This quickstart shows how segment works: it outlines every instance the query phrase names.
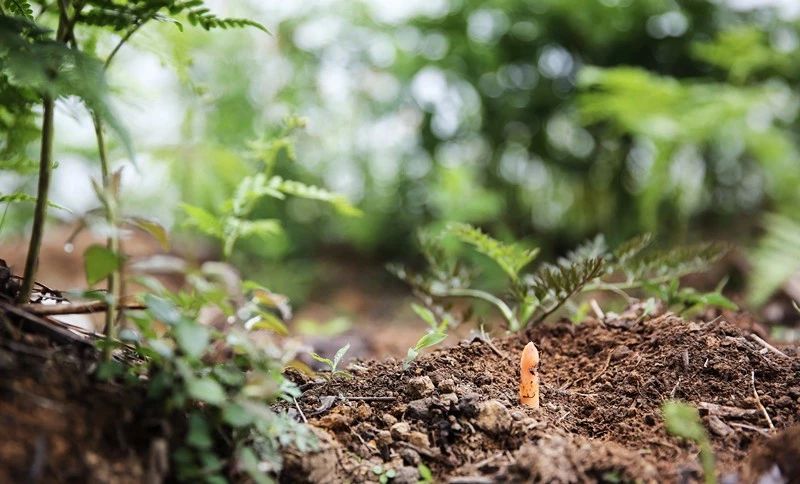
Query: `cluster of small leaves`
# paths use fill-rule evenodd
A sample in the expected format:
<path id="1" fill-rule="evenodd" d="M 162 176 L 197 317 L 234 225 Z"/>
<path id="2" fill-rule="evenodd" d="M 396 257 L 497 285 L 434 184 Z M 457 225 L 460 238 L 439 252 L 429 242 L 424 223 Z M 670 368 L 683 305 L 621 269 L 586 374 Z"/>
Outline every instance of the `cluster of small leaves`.
<path id="1" fill-rule="evenodd" d="M 415 360 L 421 351 L 427 348 L 437 345 L 446 339 L 447 335 L 447 329 L 451 320 L 448 315 L 438 320 L 437 316 L 429 309 L 412 303 L 412 308 L 417 315 L 430 326 L 428 331 L 416 342 L 414 346 L 408 349 L 406 357 L 403 363 L 404 368 L 408 368 L 411 362 Z"/>
<path id="2" fill-rule="evenodd" d="M 589 240 L 552 264 L 546 263 L 531 273 L 521 274 L 522 269 L 535 257 L 536 251 L 496 240 L 476 228 L 463 224 L 454 224 L 447 227 L 443 232 L 473 247 L 500 267 L 507 276 L 509 282 L 506 299 L 469 285 L 469 277 L 453 277 L 453 268 L 460 267 L 463 273 L 463 265 L 446 260 L 452 254 L 443 248 L 443 237 L 426 235 L 421 245 L 428 261 L 432 261 L 432 270 L 423 274 L 414 273 L 404 268 L 392 267 L 394 273 L 413 287 L 428 303 L 446 298 L 467 298 L 488 303 L 501 313 L 511 331 L 517 331 L 529 325 L 541 322 L 560 308 L 566 302 L 582 292 L 601 290 L 619 292 L 645 288 L 655 292 L 665 284 L 676 289 L 665 296 L 669 301 L 691 307 L 702 305 L 716 305 L 724 307 L 736 307 L 719 291 L 703 294 L 687 289 L 679 289 L 678 279 L 684 275 L 704 269 L 727 251 L 725 246 L 713 243 L 682 247 L 667 250 L 644 252 L 652 240 L 649 235 L 639 236 L 622 244 L 614 250 L 610 250 L 602 236 Z M 419 315 L 430 323 L 432 313 Z"/>
<path id="3" fill-rule="evenodd" d="M 305 452 L 317 444 L 309 430 L 285 414 L 273 410 L 269 405 L 281 399 L 291 402 L 299 395 L 299 390 L 281 375 L 282 366 L 290 356 L 270 338 L 252 336 L 252 332 L 261 329 L 274 329 L 265 317 L 272 305 L 264 296 L 264 289 L 249 283 L 248 300 L 239 307 L 231 305 L 229 289 L 214 282 L 212 271 L 190 276 L 190 290 L 174 293 L 168 292 L 155 281 L 144 279 L 139 281 L 152 291 L 143 297 L 147 310 L 127 313 L 128 319 L 136 324 L 135 329 L 126 329 L 119 336 L 138 355 L 140 363 L 124 365 L 114 361 L 100 365 L 100 378 L 124 377 L 134 382 L 147 379 L 147 398 L 153 403 L 162 405 L 167 415 L 173 415 L 185 434 L 185 443 L 173 452 L 176 479 L 186 482 L 224 482 L 223 472 L 245 473 L 256 482 L 266 482 L 266 474 L 280 470 L 280 447 L 292 444 Z M 199 309 L 213 305 L 224 313 L 229 323 L 221 329 L 198 322 Z M 221 458 L 228 455 L 234 456 L 231 462 Z"/>
<path id="4" fill-rule="evenodd" d="M 201 207 L 186 204 L 182 206 L 187 217 L 186 224 L 196 228 L 201 232 L 223 242 L 223 252 L 226 257 L 230 255 L 236 242 L 241 238 L 250 236 L 267 237 L 282 233 L 282 224 L 277 219 L 263 219 L 253 220 L 249 218 L 256 205 L 266 197 L 282 200 L 289 196 L 314 200 L 329 204 L 342 214 L 348 216 L 357 216 L 362 213 L 344 197 L 319 187 L 292 180 L 287 180 L 273 173 L 279 158 L 284 153 L 289 160 L 294 160 L 294 153 L 289 135 L 303 123 L 291 117 L 281 132 L 272 138 L 262 139 L 250 144 L 250 155 L 260 163 L 260 172 L 243 178 L 235 190 L 231 198 L 224 203 L 221 213 L 215 214 Z"/>
<path id="5" fill-rule="evenodd" d="M 339 369 L 339 365 L 346 354 L 350 347 L 350 344 L 348 343 L 337 351 L 333 357 L 333 359 L 326 358 L 314 352 L 309 353 L 314 360 L 325 365 L 329 373 L 323 375 L 333 378 L 340 376 L 344 376 L 348 377 L 351 375 L 345 371 Z"/>

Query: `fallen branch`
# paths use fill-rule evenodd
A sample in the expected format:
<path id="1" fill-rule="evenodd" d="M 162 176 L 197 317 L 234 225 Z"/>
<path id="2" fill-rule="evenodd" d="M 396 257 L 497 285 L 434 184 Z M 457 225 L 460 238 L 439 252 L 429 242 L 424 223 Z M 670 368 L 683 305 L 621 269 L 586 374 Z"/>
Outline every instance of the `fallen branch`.
<path id="1" fill-rule="evenodd" d="M 84 314 L 98 313 L 107 311 L 108 305 L 102 301 L 91 301 L 87 302 L 60 304 L 41 304 L 39 303 L 25 304 L 18 306 L 23 310 L 29 313 L 41 316 Z M 124 304 L 116 306 L 118 310 L 139 310 L 146 309 L 148 306 L 141 304 Z"/>
<path id="2" fill-rule="evenodd" d="M 10 314 L 17 316 L 21 322 L 32 330 L 41 333 L 46 333 L 60 343 L 78 343 L 87 346 L 92 346 L 91 340 L 85 336 L 81 336 L 70 330 L 60 323 L 56 321 L 46 319 L 38 315 L 29 312 L 15 305 L 0 300 L 0 309 Z"/>

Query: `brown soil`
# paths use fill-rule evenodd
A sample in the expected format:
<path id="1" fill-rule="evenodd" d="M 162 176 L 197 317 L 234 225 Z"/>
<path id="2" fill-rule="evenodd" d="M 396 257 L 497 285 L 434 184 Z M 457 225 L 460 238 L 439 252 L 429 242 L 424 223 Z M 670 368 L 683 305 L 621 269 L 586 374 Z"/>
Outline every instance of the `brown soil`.
<path id="1" fill-rule="evenodd" d="M 93 349 L 80 349 L 72 345 L 54 347 L 47 338 L 28 334 L 17 340 L 0 336 L 0 417 L 3 435 L 0 441 L 0 482 L 100 482 L 133 483 L 144 482 L 146 449 L 157 433 L 150 429 L 141 413 L 142 396 L 109 383 L 100 383 L 90 377 L 96 360 Z"/>
<path id="2" fill-rule="evenodd" d="M 395 482 L 417 482 L 419 461 L 429 467 L 440 481 L 459 482 L 531 481 L 544 482 L 694 481 L 701 477 L 695 445 L 667 435 L 661 416 L 661 403 L 670 398 L 682 399 L 699 407 L 715 448 L 720 476 L 735 482 L 753 482 L 763 473 L 776 472 L 788 480 L 768 482 L 798 482 L 799 445 L 781 445 L 781 441 L 792 441 L 800 432 L 779 435 L 776 441 L 757 447 L 771 435 L 800 422 L 800 350 L 786 347 L 783 356 L 765 349 L 744 331 L 719 318 L 709 322 L 688 322 L 669 314 L 646 319 L 631 311 L 605 323 L 592 320 L 576 326 L 566 322 L 538 327 L 521 336 L 464 342 L 421 358 L 406 370 L 395 360 L 360 362 L 349 366 L 354 378 L 312 383 L 296 372 L 290 375 L 307 389 L 299 401 L 301 410 L 322 440 L 322 449 L 311 457 L 288 452 L 284 482 L 377 481 L 376 465 L 396 470 Z M 517 404 L 518 355 L 526 342 L 535 341 L 541 354 L 542 408 L 537 412 Z M 772 431 L 753 394 L 753 380 L 760 399 L 776 430 Z M 757 448 L 751 463 L 745 459 L 753 448 Z M 787 455 L 775 454 L 778 447 Z"/>
<path id="3" fill-rule="evenodd" d="M 781 348 L 785 356 L 769 351 L 749 337 L 752 329 L 744 330 L 722 318 L 707 322 L 688 322 L 669 314 L 647 319 L 632 311 L 602 322 L 591 319 L 578 326 L 563 322 L 541 326 L 526 334 L 494 339 L 468 341 L 424 355 L 405 370 L 395 359 L 351 363 L 347 369 L 354 377 L 315 381 L 293 371 L 290 375 L 305 390 L 298 402 L 303 415 L 288 407 L 299 419 L 306 417 L 321 441 L 320 449 L 308 456 L 286 449 L 283 482 L 378 482 L 375 466 L 396 471 L 395 483 L 417 482 L 420 462 L 432 470 L 437 482 L 617 482 L 624 481 L 693 482 L 700 478 L 696 447 L 666 434 L 659 410 L 664 400 L 677 397 L 700 407 L 717 455 L 719 473 L 731 482 L 755 482 L 765 474 L 782 476 L 787 483 L 800 480 L 800 347 Z M 0 482 L 159 482 L 169 432 L 163 419 L 151 418 L 140 394 L 89 377 L 96 358 L 91 350 L 53 345 L 47 338 L 28 334 L 16 339 L 0 337 L 0 417 L 4 434 L 0 442 Z M 535 341 L 541 354 L 542 408 L 537 412 L 517 405 L 518 354 L 527 341 Z M 753 394 L 751 374 L 760 400 L 776 429 L 771 432 Z M 746 327 L 753 322 L 745 318 L 734 322 Z"/>

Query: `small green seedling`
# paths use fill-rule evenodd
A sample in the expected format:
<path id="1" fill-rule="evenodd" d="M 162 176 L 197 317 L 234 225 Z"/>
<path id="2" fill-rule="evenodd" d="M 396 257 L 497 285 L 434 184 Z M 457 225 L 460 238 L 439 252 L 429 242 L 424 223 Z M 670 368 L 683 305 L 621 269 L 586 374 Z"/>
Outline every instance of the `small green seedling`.
<path id="1" fill-rule="evenodd" d="M 667 431 L 671 434 L 694 442 L 700 448 L 700 459 L 704 475 L 704 483 L 709 484 L 716 484 L 715 459 L 712 447 L 706 431 L 701 422 L 699 414 L 695 407 L 679 401 L 666 401 L 661 408 Z"/>
<path id="2" fill-rule="evenodd" d="M 446 332 L 447 326 L 447 320 L 438 321 L 434 313 L 429 309 L 412 303 L 412 308 L 417 315 L 427 323 L 430 327 L 429 331 L 420 338 L 414 346 L 408 349 L 407 355 L 403 363 L 403 368 L 407 369 L 412 361 L 414 361 L 422 350 L 436 345 L 442 342 L 447 336 Z"/>
<path id="3" fill-rule="evenodd" d="M 333 378 L 337 376 L 344 376 L 348 377 L 351 375 L 345 371 L 338 369 L 339 364 L 350 347 L 349 343 L 338 350 L 335 354 L 332 360 L 321 356 L 313 351 L 308 354 L 316 361 L 328 366 L 330 373 L 330 377 Z"/>
<path id="4" fill-rule="evenodd" d="M 420 478 L 419 479 L 418 484 L 428 484 L 434 482 L 433 474 L 429 467 L 424 464 L 425 463 L 421 463 L 417 466 Z"/>
<path id="5" fill-rule="evenodd" d="M 396 471 L 393 469 L 385 469 L 380 465 L 376 465 L 372 468 L 372 472 L 377 475 L 380 483 L 385 484 L 390 480 L 396 477 Z"/>

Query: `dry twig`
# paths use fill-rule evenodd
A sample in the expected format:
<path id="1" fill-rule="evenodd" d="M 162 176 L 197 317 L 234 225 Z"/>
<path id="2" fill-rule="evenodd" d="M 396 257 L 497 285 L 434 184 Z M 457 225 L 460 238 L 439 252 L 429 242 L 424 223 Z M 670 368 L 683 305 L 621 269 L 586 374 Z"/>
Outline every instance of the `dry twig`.
<path id="1" fill-rule="evenodd" d="M 761 338 L 755 334 L 751 333 L 750 337 L 755 341 L 761 345 L 766 349 L 776 354 L 788 359 L 792 359 L 788 355 L 778 349 Z"/>
<path id="2" fill-rule="evenodd" d="M 763 405 L 761 401 L 755 386 L 754 374 L 754 370 L 751 370 L 751 384 L 756 403 L 758 407 L 766 418 L 768 425 L 770 430 L 775 430 L 773 423 L 766 409 Z"/>

